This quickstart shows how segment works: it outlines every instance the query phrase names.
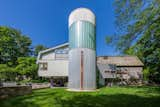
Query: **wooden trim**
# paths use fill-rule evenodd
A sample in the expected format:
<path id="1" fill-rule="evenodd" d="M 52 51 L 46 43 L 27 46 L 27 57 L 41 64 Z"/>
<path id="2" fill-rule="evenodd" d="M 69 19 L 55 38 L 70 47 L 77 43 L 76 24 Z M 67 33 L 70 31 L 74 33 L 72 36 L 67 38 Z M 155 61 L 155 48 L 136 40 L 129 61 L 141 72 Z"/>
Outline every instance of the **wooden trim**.
<path id="1" fill-rule="evenodd" d="M 81 61 L 80 74 L 80 89 L 83 90 L 83 77 L 84 73 L 83 75 L 84 71 L 84 67 L 83 58 L 84 58 L 83 51 L 81 51 Z"/>
<path id="2" fill-rule="evenodd" d="M 46 62 L 40 62 L 39 65 L 40 65 L 40 69 L 44 71 L 47 71 L 48 69 L 48 63 Z M 41 66 L 42 66 L 42 67 L 41 68 Z"/>

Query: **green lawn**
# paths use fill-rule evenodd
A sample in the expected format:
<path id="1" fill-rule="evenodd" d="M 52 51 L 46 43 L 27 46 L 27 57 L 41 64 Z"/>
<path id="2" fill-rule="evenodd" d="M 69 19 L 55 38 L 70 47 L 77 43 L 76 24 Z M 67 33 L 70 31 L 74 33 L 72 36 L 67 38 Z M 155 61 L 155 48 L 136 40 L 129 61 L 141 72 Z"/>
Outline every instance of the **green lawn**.
<path id="1" fill-rule="evenodd" d="M 20 96 L 0 101 L 0 107 L 160 107 L 160 87 L 154 87 L 144 86 L 142 87 L 122 87 L 102 88 L 98 90 L 100 91 L 92 92 L 70 92 L 66 91 L 66 89 L 59 88 L 55 89 L 48 89 L 34 90 L 32 94 L 30 95 Z"/>

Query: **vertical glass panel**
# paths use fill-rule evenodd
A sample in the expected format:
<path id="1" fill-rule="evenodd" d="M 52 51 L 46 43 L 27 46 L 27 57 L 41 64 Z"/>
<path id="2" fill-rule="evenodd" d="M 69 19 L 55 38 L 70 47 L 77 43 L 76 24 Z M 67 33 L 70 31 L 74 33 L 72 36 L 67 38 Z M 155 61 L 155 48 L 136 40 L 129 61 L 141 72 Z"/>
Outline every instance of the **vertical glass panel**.
<path id="1" fill-rule="evenodd" d="M 92 23 L 85 21 L 78 21 L 74 23 L 70 26 L 69 31 L 69 38 L 70 48 L 89 48 L 95 50 L 95 27 Z"/>

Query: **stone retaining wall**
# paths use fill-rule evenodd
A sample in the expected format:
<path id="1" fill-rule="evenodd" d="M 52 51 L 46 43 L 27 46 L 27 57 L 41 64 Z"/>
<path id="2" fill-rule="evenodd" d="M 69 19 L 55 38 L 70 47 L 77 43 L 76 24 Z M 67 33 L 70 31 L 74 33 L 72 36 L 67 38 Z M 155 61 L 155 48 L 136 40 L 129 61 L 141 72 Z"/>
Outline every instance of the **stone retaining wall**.
<path id="1" fill-rule="evenodd" d="M 38 89 L 45 88 L 49 88 L 50 87 L 50 83 L 32 83 L 32 89 Z"/>
<path id="2" fill-rule="evenodd" d="M 9 98 L 7 97 L 14 96 L 23 95 L 32 93 L 32 87 L 30 86 L 15 86 L 11 87 L 0 87 L 0 99 Z"/>

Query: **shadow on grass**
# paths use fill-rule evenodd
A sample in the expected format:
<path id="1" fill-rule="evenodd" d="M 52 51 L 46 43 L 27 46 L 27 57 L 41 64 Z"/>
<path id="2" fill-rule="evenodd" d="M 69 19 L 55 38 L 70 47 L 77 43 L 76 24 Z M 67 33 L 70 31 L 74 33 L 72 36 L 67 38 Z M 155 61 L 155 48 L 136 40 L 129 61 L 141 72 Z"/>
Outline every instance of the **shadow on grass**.
<path id="1" fill-rule="evenodd" d="M 136 92 L 140 93 L 144 93 L 145 94 L 152 93 L 152 92 L 156 94 L 160 94 L 160 87 L 158 86 L 122 86 L 125 88 L 137 89 L 140 90 Z"/>
<path id="2" fill-rule="evenodd" d="M 64 100 L 60 98 L 57 97 L 56 100 L 58 105 L 62 107 L 160 107 L 160 97 L 156 97 L 148 98 L 141 97 L 134 95 L 127 95 L 123 94 L 119 94 L 117 95 L 100 95 L 96 96 L 86 95 L 80 96 L 76 96 L 71 99 Z"/>
<path id="3" fill-rule="evenodd" d="M 0 103 L 0 107 L 160 107 L 160 97 L 159 93 L 157 96 L 140 96 L 132 94 L 133 95 L 128 94 L 110 93 L 111 94 L 105 93 L 96 92 L 86 93 L 68 92 L 66 90 L 62 89 L 50 89 L 46 90 L 43 90 L 33 91 L 33 94 L 24 96 L 21 96 L 13 98 L 8 99 L 5 101 L 1 101 Z M 149 89 L 147 88 L 142 92 L 146 93 Z M 158 88 L 153 91 L 160 92 Z M 139 89 L 142 89 L 146 87 L 143 87 Z M 119 89 L 121 88 L 116 88 Z"/>
<path id="4" fill-rule="evenodd" d="M 39 93 L 39 90 L 36 92 L 33 91 L 33 93 L 28 95 L 13 97 L 6 99 L 0 101 L 0 107 L 39 107 L 44 106 L 37 103 L 38 102 L 39 102 L 47 100 L 49 98 L 53 97 L 55 93 L 56 92 L 41 91 Z"/>

